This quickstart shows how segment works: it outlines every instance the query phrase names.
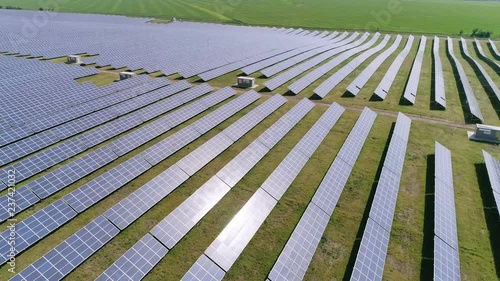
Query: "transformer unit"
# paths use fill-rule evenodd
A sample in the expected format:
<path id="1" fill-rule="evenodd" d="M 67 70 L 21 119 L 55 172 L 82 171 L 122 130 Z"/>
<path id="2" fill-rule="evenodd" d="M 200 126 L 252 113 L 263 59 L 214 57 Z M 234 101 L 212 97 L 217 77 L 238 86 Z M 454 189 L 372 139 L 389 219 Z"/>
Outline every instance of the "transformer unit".
<path id="1" fill-rule="evenodd" d="M 500 143 L 500 127 L 487 125 L 477 124 L 476 125 L 476 129 L 474 132 L 470 131 L 468 132 L 468 136 L 470 140 L 486 142 L 495 143 Z"/>
<path id="2" fill-rule="evenodd" d="M 83 62 L 81 58 L 81 56 L 75 55 L 70 55 L 68 56 L 67 57 L 67 63 L 71 63 L 80 64 Z"/>
<path id="3" fill-rule="evenodd" d="M 120 79 L 121 80 L 122 80 L 130 78 L 137 75 L 135 74 L 137 73 L 131 72 L 121 72 L 119 73 Z"/>
<path id="4" fill-rule="evenodd" d="M 258 86 L 259 85 L 255 85 L 255 78 L 250 77 L 246 77 L 240 76 L 241 77 L 237 77 L 237 84 L 235 85 L 236 87 L 245 88 L 254 88 Z"/>

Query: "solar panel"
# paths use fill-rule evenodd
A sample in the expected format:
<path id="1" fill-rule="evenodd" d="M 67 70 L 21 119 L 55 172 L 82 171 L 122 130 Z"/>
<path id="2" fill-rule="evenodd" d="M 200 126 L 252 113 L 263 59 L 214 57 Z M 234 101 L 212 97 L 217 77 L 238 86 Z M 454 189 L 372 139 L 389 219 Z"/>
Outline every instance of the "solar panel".
<path id="1" fill-rule="evenodd" d="M 314 103 L 304 97 L 299 103 L 286 113 L 281 118 L 260 136 L 257 139 L 270 149 L 276 145 L 281 138 L 292 128 L 314 107 Z"/>
<path id="2" fill-rule="evenodd" d="M 247 132 L 280 107 L 288 100 L 282 96 L 278 94 L 272 97 L 265 102 L 255 108 L 251 113 L 244 116 L 224 130 L 223 133 L 227 136 L 234 141 L 238 140 Z"/>
<path id="3" fill-rule="evenodd" d="M 229 92 L 218 91 L 210 95 L 194 102 L 157 120 L 130 133 L 110 143 L 111 149 L 117 154 L 121 156 L 160 135 L 170 129 L 173 125 L 177 125 L 182 123 L 205 110 L 214 104 L 219 99 L 209 98 L 211 96 L 220 96 L 222 101 L 232 96 Z M 139 111 L 143 119 L 147 119 L 148 117 L 152 117 L 151 112 L 154 112 L 154 118 L 167 111 L 190 101 L 210 91 L 211 87 L 203 86 L 208 84 L 202 84 L 202 85 L 192 88 L 177 95 L 169 99 L 172 103 L 165 104 L 160 104 L 160 108 L 156 108 L 152 110 L 145 107 L 144 112 L 150 112 L 142 115 L 143 111 Z M 172 119 L 177 120 L 172 124 L 166 121 Z M 189 112 L 189 114 L 181 114 L 184 112 Z"/>
<path id="4" fill-rule="evenodd" d="M 452 280 L 457 281 L 461 280 L 460 273 L 460 267 L 459 256 L 458 251 L 454 249 L 444 242 L 438 237 L 434 235 L 434 280 Z"/>
<path id="5" fill-rule="evenodd" d="M 475 96 L 468 79 L 466 74 L 459 60 L 455 57 L 453 49 L 453 40 L 448 36 L 447 43 L 447 50 L 449 55 L 452 59 L 450 60 L 455 67 L 458 73 L 459 77 L 459 82 L 462 88 L 463 89 L 458 89 L 464 92 L 470 112 L 474 118 L 479 119 L 482 123 L 484 119 L 482 115 Z"/>
<path id="6" fill-rule="evenodd" d="M 223 279 L 225 272 L 219 267 L 214 262 L 204 255 L 201 255 L 189 271 L 183 276 L 182 281 L 219 281 Z"/>
<path id="7" fill-rule="evenodd" d="M 206 133 L 209 129 L 214 127 L 237 112 L 259 99 L 260 95 L 252 90 L 244 94 L 236 99 L 231 101 L 224 106 L 214 111 L 214 114 L 210 114 L 200 119 L 192 125 L 198 132 L 202 134 Z"/>
<path id="8" fill-rule="evenodd" d="M 351 171 L 354 164 L 374 121 L 376 114 L 366 107 L 364 110 L 323 179 L 314 196 L 279 257 L 269 275 L 269 280 L 302 280 L 325 229 L 330 217 L 334 209 Z M 348 159 L 350 162 L 345 162 L 344 158 Z"/>
<path id="9" fill-rule="evenodd" d="M 493 41 L 490 39 L 488 39 L 488 43 L 492 51 L 492 52 L 497 58 L 500 57 L 500 53 L 497 48 Z"/>
<path id="10" fill-rule="evenodd" d="M 412 68 L 407 82 L 403 96 L 406 100 L 412 104 L 414 104 L 417 93 L 418 86 L 419 82 L 425 48 L 426 42 L 426 37 L 422 35 L 420 42 L 418 50 L 415 58 L 413 62 Z"/>
<path id="11" fill-rule="evenodd" d="M 116 204 L 105 212 L 104 215 L 106 217 L 115 225 L 121 229 L 125 229 L 129 225 L 157 203 L 190 177 L 175 165 L 174 165 L 169 168 L 134 192 Z"/>
<path id="12" fill-rule="evenodd" d="M 444 241 L 454 249 L 458 251 L 458 242 L 456 220 L 455 204 L 454 197 L 453 186 L 449 186 L 445 184 L 438 179 L 435 179 L 435 202 L 434 207 L 435 213 L 434 228 L 436 237 L 437 236 Z"/>
<path id="13" fill-rule="evenodd" d="M 460 40 L 461 42 L 462 50 L 465 55 L 466 58 L 469 63 L 476 71 L 476 73 L 480 73 L 486 82 L 486 84 L 482 84 L 486 91 L 493 91 L 498 100 L 500 101 L 500 91 L 498 87 L 497 87 L 495 83 L 489 75 L 487 71 L 469 54 L 466 41 L 465 39 L 461 38 Z M 480 46 L 476 39 L 476 46 Z M 500 67 L 498 67 L 498 71 L 500 71 Z"/>
<path id="14" fill-rule="evenodd" d="M 387 253 L 387 246 L 390 235 L 398 194 L 403 165 L 411 122 L 411 120 L 403 114 L 399 113 L 396 124 L 387 153 L 370 210 L 369 217 L 362 239 L 360 248 L 358 252 L 351 280 L 382 280 L 383 270 Z"/>
<path id="15" fill-rule="evenodd" d="M 221 133 L 210 139 L 186 156 L 176 163 L 184 172 L 190 176 L 194 175 L 195 173 L 206 165 L 211 161 L 217 156 L 233 144 L 233 141 L 225 135 L 226 134 Z"/>
<path id="16" fill-rule="evenodd" d="M 3 146 L 33 134 L 33 131 L 27 127 L 23 126 L 19 126 L 21 127 L 15 127 L 4 130 L 0 132 L 0 146 Z"/>
<path id="17" fill-rule="evenodd" d="M 8 193 L 1 197 L 0 198 L 0 205 L 2 206 L 0 210 L 0 221 L 3 221 L 7 219 L 12 215 L 19 213 L 24 210 L 31 206 L 40 201 L 39 197 L 38 197 L 29 189 L 25 186 L 21 186 L 23 187 L 17 188 L 16 187 L 15 198 L 12 198 L 12 195 Z M 15 203 L 15 207 L 14 214 L 10 213 L 13 211 L 8 207 L 12 206 L 12 203 Z"/>
<path id="18" fill-rule="evenodd" d="M 374 92 L 374 94 L 381 99 L 385 99 L 385 98 L 391 87 L 396 76 L 400 69 L 412 46 L 414 39 L 413 35 L 410 35 L 403 50 L 400 52 L 391 65 L 384 76 Z"/>
<path id="19" fill-rule="evenodd" d="M 436 35 L 434 38 L 433 50 L 434 70 L 434 86 L 435 98 L 435 102 L 441 106 L 441 107 L 446 108 L 445 90 L 443 74 L 442 65 L 439 53 L 439 39 Z"/>
<path id="20" fill-rule="evenodd" d="M 287 88 L 295 94 L 299 93 L 315 81 L 317 80 L 349 58 L 354 55 L 371 47 L 378 39 L 381 34 L 377 33 L 365 44 L 361 45 L 370 35 L 366 32 L 361 38 L 354 42 L 341 47 L 336 49 L 335 52 L 331 52 L 331 56 L 341 53 L 341 54 L 324 64 L 310 72 L 293 83 Z"/>
<path id="21" fill-rule="evenodd" d="M 375 112 L 366 107 L 365 107 L 362 112 L 358 120 L 351 131 L 353 131 L 348 136 L 343 145 L 339 151 L 337 157 L 340 157 L 343 161 L 353 167 L 355 163 L 359 154 L 368 135 L 377 116 Z"/>
<path id="22" fill-rule="evenodd" d="M 168 249 L 149 234 L 147 234 L 130 249 L 115 262 L 95 280 L 101 281 L 108 280 L 140 280 L 145 277 L 148 272 L 168 253 Z"/>
<path id="23" fill-rule="evenodd" d="M 105 147 L 93 151 L 82 157 L 60 168 L 49 173 L 42 177 L 31 182 L 26 186 L 30 189 L 39 197 L 43 199 L 51 195 L 72 183 L 80 179 L 111 162 L 117 158 L 117 155 Z"/>
<path id="24" fill-rule="evenodd" d="M 352 60 L 319 85 L 318 87 L 314 89 L 314 93 L 319 96 L 323 98 L 351 73 L 360 65 L 370 57 L 384 48 L 387 44 L 391 36 L 385 35 L 383 39 L 377 46 L 367 50 L 357 57 Z"/>
<path id="25" fill-rule="evenodd" d="M 302 280 L 305 274 L 329 221 L 329 216 L 314 204 L 309 204 L 300 220 L 272 269 L 268 277 L 270 281 L 284 280 L 282 281 Z"/>
<path id="26" fill-rule="evenodd" d="M 373 75 L 387 58 L 392 54 L 393 54 L 398 47 L 402 39 L 402 35 L 397 35 L 395 40 L 392 45 L 373 60 L 356 78 L 352 81 L 350 85 L 346 88 L 349 93 L 355 96 L 364 86 Z"/>
<path id="27" fill-rule="evenodd" d="M 249 92 L 226 104 L 204 117 L 204 120 L 200 119 L 167 138 L 142 152 L 140 155 L 146 160 L 153 165 L 155 165 L 163 160 L 201 135 L 197 130 L 207 131 L 220 123 L 254 101 L 258 98 L 258 94 L 253 92 Z M 210 127 L 201 127 L 200 124 L 203 124 Z"/>
<path id="28" fill-rule="evenodd" d="M 196 131 L 192 125 L 184 128 L 178 131 L 167 138 L 159 142 L 140 153 L 139 155 L 152 165 L 156 165 L 180 149 L 193 141 L 202 135 Z"/>
<path id="29" fill-rule="evenodd" d="M 137 177 L 152 167 L 152 166 L 140 157 L 133 157 L 128 160 L 88 182 L 79 188 L 64 196 L 63 199 L 75 210 L 80 213 L 101 200 L 124 185 Z"/>
<path id="30" fill-rule="evenodd" d="M 277 201 L 263 190 L 259 188 L 229 223 L 205 252 L 208 257 L 227 272 L 261 225 L 274 207 Z M 190 272 L 196 268 L 191 267 Z"/>
<path id="31" fill-rule="evenodd" d="M 435 142 L 435 177 L 444 183 L 448 185 L 453 186 L 453 178 L 452 167 L 451 152 L 445 147 L 437 142 Z"/>
<path id="32" fill-rule="evenodd" d="M 475 38 L 474 39 L 474 45 L 476 48 L 476 52 L 479 58 L 486 62 L 489 66 L 490 66 L 498 73 L 500 70 L 500 64 L 486 56 L 481 46 L 480 41 Z M 493 56 L 497 55 L 497 60 L 498 58 L 498 53 L 496 49 L 496 47 L 490 39 L 487 40 L 489 40 L 490 48 L 492 52 Z"/>
<path id="33" fill-rule="evenodd" d="M 266 146 L 261 143 L 261 142 L 257 140 L 253 142 L 234 158 L 215 175 L 219 178 L 230 187 L 233 187 L 266 155 L 269 150 Z"/>
<path id="34" fill-rule="evenodd" d="M 209 212 L 222 197 L 226 195 L 230 188 L 217 177 L 214 176 L 204 184 L 164 219 L 151 230 L 151 234 L 153 235 L 165 245 L 171 249 Z"/>
<path id="35" fill-rule="evenodd" d="M 46 131 L 39 133 L 10 144 L 1 148 L 0 149 L 0 165 L 2 166 L 16 160 L 28 155 L 50 145 L 55 143 L 60 140 L 58 136 L 49 131 Z"/>
<path id="36" fill-rule="evenodd" d="M 483 150 L 483 154 L 484 160 L 487 170 L 489 180 L 492 190 L 497 208 L 498 209 L 500 210 L 500 165 L 496 159 L 488 153 L 487 152 Z"/>
<path id="37" fill-rule="evenodd" d="M 395 210 L 399 187 L 400 181 L 400 176 L 396 175 L 392 172 L 387 169 L 383 169 L 377 185 L 375 196 L 370 211 L 369 217 L 386 230 L 390 231 L 392 227 L 392 223 Z"/>
<path id="38" fill-rule="evenodd" d="M 357 280 L 361 281 L 368 280 L 374 281 L 378 280 L 382 280 L 383 271 L 385 263 L 390 234 L 391 233 L 383 228 L 370 218 L 368 218 L 367 224 L 363 234 L 363 238 L 360 247 L 351 278 L 350 280 Z"/>
<path id="39" fill-rule="evenodd" d="M 76 216 L 77 213 L 61 200 L 58 200 L 42 209 L 26 219 L 20 222 L 16 223 L 15 228 L 16 233 L 15 242 L 16 255 L 17 254 L 22 252 L 41 239 L 57 229 L 71 219 Z M 5 230 L 0 235 L 1 239 L 0 240 L 5 241 L 0 248 L 1 256 L 0 264 L 2 264 L 8 260 L 7 254 L 9 253 L 10 244 L 7 244 L 11 230 Z"/>
<path id="40" fill-rule="evenodd" d="M 37 280 L 41 279 L 48 280 L 60 280 L 63 278 L 89 257 L 97 250 L 118 234 L 119 230 L 110 222 L 103 217 L 99 216 L 46 254 L 13 277 L 14 280 Z"/>

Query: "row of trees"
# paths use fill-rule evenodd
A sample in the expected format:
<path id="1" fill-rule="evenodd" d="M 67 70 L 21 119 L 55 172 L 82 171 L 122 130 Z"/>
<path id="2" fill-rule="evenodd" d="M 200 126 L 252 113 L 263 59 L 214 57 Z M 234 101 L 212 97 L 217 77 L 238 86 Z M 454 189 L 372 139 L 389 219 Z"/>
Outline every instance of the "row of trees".
<path id="1" fill-rule="evenodd" d="M 0 6 L 0 9 L 9 9 L 20 10 L 23 8 L 19 7 L 11 6 L 7 6 L 3 7 L 5 6 Z"/>
<path id="2" fill-rule="evenodd" d="M 475 28 L 471 31 L 473 32 L 469 35 L 472 37 L 483 38 L 490 38 L 493 34 L 493 32 L 492 31 L 488 31 L 482 30 L 478 28 Z M 463 35 L 463 30 L 461 30 L 459 34 L 462 35 Z"/>

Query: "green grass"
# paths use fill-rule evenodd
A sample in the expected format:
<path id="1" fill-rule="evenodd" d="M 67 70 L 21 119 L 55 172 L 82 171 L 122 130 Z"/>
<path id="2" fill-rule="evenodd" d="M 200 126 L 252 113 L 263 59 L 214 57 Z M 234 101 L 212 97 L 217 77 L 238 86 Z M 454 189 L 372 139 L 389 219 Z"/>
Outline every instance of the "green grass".
<path id="1" fill-rule="evenodd" d="M 305 27 L 309 28 L 349 30 L 379 29 L 386 31 L 421 33 L 457 34 L 462 30 L 467 35 L 475 28 L 492 31 L 496 37 L 500 36 L 498 17 L 500 13 L 500 5 L 497 1 L 429 0 L 414 0 L 410 1 L 388 0 L 374 0 L 370 1 L 354 0 L 254 0 L 249 1 L 237 0 L 220 0 L 216 1 L 200 0 L 144 0 L 140 1 L 132 0 L 73 0 L 64 2 L 54 9 L 63 12 L 114 14 L 141 17 L 153 17 L 167 19 L 174 17 L 187 20 L 260 25 Z M 0 5 L 7 5 L 18 6 L 24 9 L 55 8 L 50 6 L 44 6 L 39 0 L 0 0 Z"/>
<path id="2" fill-rule="evenodd" d="M 498 215 L 484 168 L 481 151 L 485 149 L 500 160 L 500 146 L 468 141 L 466 136 L 467 128 L 473 127 L 464 124 L 463 102 L 458 94 L 454 76 L 442 42 L 441 50 L 448 107 L 445 111 L 430 110 L 431 40 L 427 43 L 415 106 L 402 106 L 398 104 L 417 49 L 416 41 L 384 102 L 369 101 L 370 96 L 387 69 L 404 45 L 405 39 L 399 48 L 380 68 L 355 98 L 341 97 L 345 88 L 375 56 L 366 61 L 344 80 L 302 120 L 189 232 L 147 276 L 144 280 L 179 280 L 300 139 L 311 127 L 326 109 L 325 104 L 336 102 L 348 108 L 290 187 L 228 273 L 225 280 L 263 280 L 269 272 L 322 179 L 360 114 L 359 109 L 366 105 L 380 112 L 361 152 L 306 274 L 305 280 L 341 280 L 350 274 L 378 179 L 377 172 L 380 167 L 396 113 L 400 111 L 413 117 L 409 143 L 405 160 L 384 273 L 384 280 L 430 280 L 429 271 L 432 266 L 432 217 L 433 191 L 429 184 L 433 180 L 429 160 L 434 152 L 434 141 L 438 141 L 451 150 L 453 163 L 456 208 L 462 280 L 498 280 L 500 275 L 500 249 L 497 240 L 500 230 Z M 68 275 L 67 280 L 92 280 L 100 274 L 144 235 L 300 100 L 311 96 L 314 88 L 348 62 L 344 62 L 295 97 L 287 97 L 289 101 L 183 184 Z M 290 82 L 272 93 L 262 93 L 262 98 L 109 196 L 18 256 L 17 263 L 18 271 L 32 263 L 95 218 L 250 111 L 272 94 L 285 92 Z M 217 106 L 140 147 L 19 214 L 17 219 L 22 220 L 89 181 L 141 152 L 214 110 Z M 455 40 L 455 53 L 467 73 L 487 124 L 500 124 L 490 100 L 471 67 L 458 51 L 458 41 Z M 100 74 L 79 79 L 101 85 L 115 79 L 117 70 L 109 66 L 100 69 Z M 215 88 L 234 84 L 239 70 L 208 82 Z M 87 153 L 112 142 L 118 136 L 20 184 L 25 184 Z M 499 81 L 493 70 L 481 60 L 480 62 L 495 82 Z M 450 126 L 437 124 L 433 120 L 450 122 Z M 7 280 L 10 275 L 1 273 L 0 280 Z M 265 79 L 258 78 L 256 83 L 262 86 Z M 469 41 L 469 51 L 476 58 L 475 54 Z M 0 271 L 6 270 L 8 266 L 2 265 Z"/>

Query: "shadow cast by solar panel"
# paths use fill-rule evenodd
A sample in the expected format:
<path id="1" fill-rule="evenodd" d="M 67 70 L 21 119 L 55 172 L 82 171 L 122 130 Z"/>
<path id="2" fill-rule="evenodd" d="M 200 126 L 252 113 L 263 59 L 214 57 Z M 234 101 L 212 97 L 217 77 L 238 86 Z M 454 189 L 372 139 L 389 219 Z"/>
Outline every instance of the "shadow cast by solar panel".
<path id="1" fill-rule="evenodd" d="M 257 92 L 262 93 L 264 92 L 265 93 L 273 92 L 269 89 L 270 88 L 264 87 L 263 88 L 257 91 Z"/>
<path id="2" fill-rule="evenodd" d="M 283 95 L 284 96 L 295 96 L 297 95 L 290 90 L 286 91 Z"/>
<path id="3" fill-rule="evenodd" d="M 341 96 L 343 98 L 353 98 L 356 96 L 354 95 L 350 92 L 351 91 L 346 90 Z"/>
<path id="4" fill-rule="evenodd" d="M 483 162 L 480 164 L 475 164 L 475 168 L 482 200 L 483 202 L 483 209 L 489 234 L 489 239 L 491 247 L 494 260 L 495 267 L 497 278 L 500 278 L 500 240 L 497 238 L 500 237 L 500 226 L 499 213 L 495 201 L 492 188 L 489 179 L 486 166 Z"/>
<path id="5" fill-rule="evenodd" d="M 410 72 L 409 72 L 404 85 L 403 90 L 400 96 L 400 99 L 398 104 L 401 106 L 412 106 L 413 104 L 405 99 L 404 96 L 405 91 L 408 85 L 412 72 L 413 66 L 415 63 L 415 59 L 414 59 L 410 68 Z"/>
<path id="6" fill-rule="evenodd" d="M 309 100 L 322 100 L 323 98 L 314 93 L 314 94 L 309 97 Z"/>
<path id="7" fill-rule="evenodd" d="M 434 228 L 435 212 L 434 208 L 435 192 L 435 155 L 433 154 L 427 156 L 426 182 L 425 195 L 424 221 L 423 232 L 422 254 L 421 261 L 420 279 L 421 281 L 432 280 L 434 272 L 433 260 L 434 254 Z"/>
<path id="8" fill-rule="evenodd" d="M 460 46 L 460 51 L 462 56 L 469 64 L 474 71 L 477 77 L 485 91 L 496 113 L 498 118 L 500 118 L 500 102 L 497 97 L 495 93 L 480 70 L 472 60 L 465 54 L 461 43 Z"/>
<path id="9" fill-rule="evenodd" d="M 490 52 L 495 59 L 500 60 L 500 56 L 496 55 L 495 51 L 493 50 L 492 46 L 488 41 L 487 45 Z"/>
<path id="10" fill-rule="evenodd" d="M 467 124 L 472 124 L 481 123 L 481 121 L 475 118 L 470 111 L 467 103 L 467 99 L 462 83 L 460 82 L 460 78 L 457 67 L 456 66 L 453 59 L 450 55 L 448 51 L 448 42 L 446 42 L 447 46 L 447 50 L 446 53 L 447 57 L 450 62 L 453 71 L 453 75 L 455 79 L 455 83 L 457 87 L 463 113 L 464 117 L 464 122 Z"/>
<path id="11" fill-rule="evenodd" d="M 392 138 L 396 122 L 393 123 L 388 136 L 383 153 L 382 153 L 374 180 L 372 184 L 370 192 L 363 215 L 358 231 L 356 235 L 356 239 L 351 250 L 347 266 L 342 281 L 350 281 L 353 271 L 353 270 L 363 235 L 369 216 L 369 215 L 374 198 L 376 190 L 381 173 L 384 166 L 384 162 L 386 157 L 391 139 Z"/>
<path id="12" fill-rule="evenodd" d="M 379 96 L 374 93 L 373 93 L 369 99 L 369 101 L 374 102 L 381 102 L 385 100 L 379 97 Z"/>

